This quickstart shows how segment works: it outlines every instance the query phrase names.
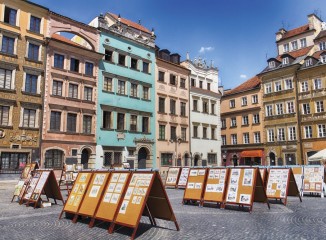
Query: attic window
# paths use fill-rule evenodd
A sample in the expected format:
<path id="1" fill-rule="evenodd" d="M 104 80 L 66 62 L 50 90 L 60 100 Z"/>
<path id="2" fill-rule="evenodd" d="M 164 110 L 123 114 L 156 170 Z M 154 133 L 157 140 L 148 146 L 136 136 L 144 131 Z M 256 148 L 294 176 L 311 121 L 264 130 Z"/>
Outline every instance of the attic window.
<path id="1" fill-rule="evenodd" d="M 285 65 L 289 64 L 289 59 L 290 58 L 286 57 L 282 59 L 282 64 Z"/>
<path id="2" fill-rule="evenodd" d="M 326 63 L 326 54 L 320 56 L 320 60 L 322 63 Z"/>
<path id="3" fill-rule="evenodd" d="M 320 42 L 319 44 L 320 50 L 326 50 L 326 42 Z"/>
<path id="4" fill-rule="evenodd" d="M 284 52 L 288 52 L 289 50 L 289 44 L 287 43 L 288 44 L 284 44 L 283 47 Z"/>
<path id="5" fill-rule="evenodd" d="M 308 67 L 313 65 L 312 59 L 310 58 L 306 60 L 305 61 L 305 66 Z"/>
<path id="6" fill-rule="evenodd" d="M 269 68 L 275 68 L 275 61 L 271 61 L 267 64 L 269 64 Z"/>

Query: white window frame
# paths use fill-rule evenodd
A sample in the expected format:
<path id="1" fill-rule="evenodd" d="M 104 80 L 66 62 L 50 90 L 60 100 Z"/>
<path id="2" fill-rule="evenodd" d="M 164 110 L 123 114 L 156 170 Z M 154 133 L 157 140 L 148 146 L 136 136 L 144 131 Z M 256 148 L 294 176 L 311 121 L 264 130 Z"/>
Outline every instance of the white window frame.
<path id="1" fill-rule="evenodd" d="M 308 81 L 307 83 L 307 81 L 303 81 L 302 83 L 301 81 L 301 92 L 305 92 L 309 91 Z"/>
<path id="2" fill-rule="evenodd" d="M 226 135 L 221 135 L 222 145 L 226 145 Z"/>
<path id="3" fill-rule="evenodd" d="M 298 45 L 297 40 L 293 41 L 291 43 L 292 50 L 297 50 L 298 49 Z"/>
<path id="4" fill-rule="evenodd" d="M 273 93 L 272 92 L 272 84 L 270 83 L 266 83 L 265 86 L 265 94 Z"/>
<path id="5" fill-rule="evenodd" d="M 319 43 L 319 46 L 320 50 L 326 50 L 326 41 L 323 41 Z"/>
<path id="6" fill-rule="evenodd" d="M 44 18 L 36 14 L 34 14 L 28 13 L 28 19 L 26 29 L 29 29 L 27 30 L 31 31 L 30 28 L 30 21 L 32 16 L 36 17 L 41 19 L 40 26 L 40 33 L 36 33 L 36 34 L 40 34 L 43 35 L 44 33 L 43 29 L 44 25 Z"/>
<path id="7" fill-rule="evenodd" d="M 275 68 L 275 61 L 270 61 L 268 64 L 269 68 Z"/>
<path id="8" fill-rule="evenodd" d="M 312 137 L 312 126 L 310 125 L 306 126 L 304 126 L 305 139 L 313 138 Z"/>
<path id="9" fill-rule="evenodd" d="M 257 114 L 253 114 L 253 124 L 259 124 L 260 122 L 260 117 L 258 112 Z"/>
<path id="10" fill-rule="evenodd" d="M 319 124 L 317 125 L 318 137 L 321 138 L 326 137 L 326 125 L 324 124 Z"/>
<path id="11" fill-rule="evenodd" d="M 7 90 L 12 90 L 16 88 L 15 86 L 16 74 L 16 69 L 11 69 L 13 70 L 6 68 L 2 68 L 1 66 L 1 69 L 12 71 L 11 78 L 11 85 L 10 89 Z M 0 89 L 2 89 L 1 87 Z"/>
<path id="12" fill-rule="evenodd" d="M 284 80 L 285 90 L 293 89 L 293 80 L 291 79 L 286 79 Z"/>
<path id="13" fill-rule="evenodd" d="M 17 11 L 16 18 L 16 25 L 14 26 L 19 27 L 20 27 L 20 9 L 9 4 L 3 4 L 2 7 L 2 11 L 1 9 L 2 15 L 1 13 L 2 18 L 1 16 L 1 21 L 4 22 L 5 8 L 6 7 L 8 7 L 16 10 Z"/>
<path id="14" fill-rule="evenodd" d="M 300 40 L 300 47 L 303 48 L 307 46 L 306 39 L 307 38 L 303 38 L 301 39 Z"/>
<path id="15" fill-rule="evenodd" d="M 323 100 L 319 101 L 316 101 L 315 104 L 316 109 L 316 113 L 320 113 L 324 112 L 325 109 L 324 108 Z"/>
<path id="16" fill-rule="evenodd" d="M 322 89 L 322 82 L 320 78 L 316 78 L 315 80 L 314 78 L 314 90 L 317 90 Z"/>
<path id="17" fill-rule="evenodd" d="M 293 101 L 290 101 L 286 102 L 286 108 L 288 109 L 286 109 L 288 114 L 296 113 L 295 112 L 295 105 Z M 291 108 L 291 112 L 290 110 Z"/>
<path id="18" fill-rule="evenodd" d="M 254 95 L 252 95 L 252 104 L 257 104 L 258 102 L 258 95 L 256 94 Z"/>
<path id="19" fill-rule="evenodd" d="M 285 65 L 289 64 L 289 57 L 286 57 L 282 59 L 282 64 Z"/>
<path id="20" fill-rule="evenodd" d="M 284 113 L 284 108 L 283 103 L 276 103 L 275 108 L 276 106 L 276 115 L 283 115 Z"/>
<path id="21" fill-rule="evenodd" d="M 266 109 L 265 107 L 266 112 L 266 116 L 268 117 L 273 116 L 273 105 L 266 105 Z"/>
<path id="22" fill-rule="evenodd" d="M 311 112 L 310 103 L 303 103 L 302 106 L 302 111 L 303 115 L 311 114 Z M 307 110 L 308 108 L 309 112 L 308 114 Z"/>
<path id="23" fill-rule="evenodd" d="M 36 111 L 35 116 L 35 126 L 31 128 L 39 128 L 39 116 L 40 110 L 36 108 L 32 107 L 30 107 L 26 109 L 31 109 Z M 19 127 L 24 127 L 23 124 L 23 116 L 25 107 L 21 107 L 20 114 L 20 122 Z"/>
<path id="24" fill-rule="evenodd" d="M 9 111 L 8 115 L 9 113 L 8 120 L 8 125 L 1 125 L 4 126 L 8 126 L 8 127 L 12 126 L 12 121 L 13 109 L 13 105 L 0 104 L 1 107 L 9 107 Z"/>
<path id="25" fill-rule="evenodd" d="M 250 144 L 250 138 L 249 133 L 243 133 L 243 144 Z"/>
<path id="26" fill-rule="evenodd" d="M 242 97 L 241 101 L 242 105 L 243 106 L 247 106 L 247 97 Z"/>
<path id="27" fill-rule="evenodd" d="M 288 139 L 289 141 L 293 141 L 297 140 L 296 127 L 294 126 L 289 126 L 288 129 Z"/>
<path id="28" fill-rule="evenodd" d="M 274 142 L 275 140 L 275 138 L 274 129 L 268 129 L 266 130 L 267 132 L 267 142 Z"/>
<path id="29" fill-rule="evenodd" d="M 305 67 L 308 67 L 313 65 L 313 62 L 311 58 L 309 58 L 305 60 Z"/>
<path id="30" fill-rule="evenodd" d="M 277 92 L 282 91 L 282 82 L 280 81 L 278 81 L 274 83 L 274 91 Z"/>
<path id="31" fill-rule="evenodd" d="M 39 47 L 38 57 L 37 61 L 42 61 L 42 44 L 40 42 L 34 41 L 30 39 L 29 38 L 26 42 L 26 52 L 25 56 L 29 61 L 30 59 L 28 58 L 29 48 L 29 44 L 31 44 L 38 45 Z M 36 60 L 31 60 L 34 61 Z"/>
<path id="32" fill-rule="evenodd" d="M 283 128 L 277 128 L 277 140 L 280 141 L 285 141 L 286 137 L 285 139 L 286 136 L 285 135 L 285 129 Z"/>
<path id="33" fill-rule="evenodd" d="M 283 44 L 283 52 L 289 52 L 289 43 L 285 43 L 287 44 Z"/>
<path id="34" fill-rule="evenodd" d="M 18 38 L 18 34 L 12 34 L 8 32 L 4 32 L 6 33 L 0 31 L 0 49 L 1 51 L 2 47 L 3 36 L 7 36 L 8 37 L 13 38 L 15 39 L 14 44 L 14 50 L 13 55 L 17 55 L 17 50 Z"/>
<path id="35" fill-rule="evenodd" d="M 324 55 L 320 55 L 320 62 L 322 63 L 326 63 L 326 54 L 322 54 Z"/>
<path id="36" fill-rule="evenodd" d="M 261 143 L 260 132 L 254 132 L 254 143 Z"/>
<path id="37" fill-rule="evenodd" d="M 237 122 L 236 117 L 232 117 L 230 118 L 231 122 L 230 126 L 232 127 L 236 127 L 237 126 Z"/>
<path id="38" fill-rule="evenodd" d="M 231 144 L 233 145 L 237 145 L 237 134 L 231 134 Z"/>
<path id="39" fill-rule="evenodd" d="M 231 99 L 229 102 L 230 109 L 231 108 L 235 108 L 235 99 Z"/>
<path id="40" fill-rule="evenodd" d="M 24 72 L 23 75 L 23 85 L 21 91 L 24 92 L 25 92 L 26 80 L 26 78 L 27 74 L 34 75 L 38 76 L 37 77 L 37 90 L 36 94 L 40 94 L 41 92 L 41 73 L 35 74 L 36 73 Z"/>
<path id="41" fill-rule="evenodd" d="M 249 119 L 248 115 L 244 115 L 243 117 L 242 115 L 242 125 L 249 125 Z"/>

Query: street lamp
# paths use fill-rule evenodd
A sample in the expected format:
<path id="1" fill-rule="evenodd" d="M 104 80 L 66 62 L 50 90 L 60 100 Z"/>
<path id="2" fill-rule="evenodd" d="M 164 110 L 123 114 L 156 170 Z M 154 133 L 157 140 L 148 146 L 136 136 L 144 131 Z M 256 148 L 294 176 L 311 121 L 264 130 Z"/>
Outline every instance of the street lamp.
<path id="1" fill-rule="evenodd" d="M 175 153 L 174 162 L 174 166 L 178 165 L 177 164 L 177 155 L 178 153 L 177 148 L 178 144 L 180 144 L 182 140 L 182 138 L 180 137 L 176 137 L 176 139 L 171 139 L 169 140 L 172 144 L 175 140 Z"/>

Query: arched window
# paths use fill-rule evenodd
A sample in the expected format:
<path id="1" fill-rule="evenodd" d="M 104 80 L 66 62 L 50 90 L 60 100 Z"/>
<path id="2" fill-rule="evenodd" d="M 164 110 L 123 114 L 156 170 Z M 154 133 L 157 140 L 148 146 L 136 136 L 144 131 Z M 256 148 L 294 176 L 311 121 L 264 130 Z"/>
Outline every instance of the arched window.
<path id="1" fill-rule="evenodd" d="M 46 151 L 45 155 L 45 159 L 44 166 L 46 168 L 51 168 L 55 169 L 62 168 L 63 166 L 63 158 L 64 156 L 63 151 L 56 149 L 52 149 L 54 150 L 50 150 Z"/>

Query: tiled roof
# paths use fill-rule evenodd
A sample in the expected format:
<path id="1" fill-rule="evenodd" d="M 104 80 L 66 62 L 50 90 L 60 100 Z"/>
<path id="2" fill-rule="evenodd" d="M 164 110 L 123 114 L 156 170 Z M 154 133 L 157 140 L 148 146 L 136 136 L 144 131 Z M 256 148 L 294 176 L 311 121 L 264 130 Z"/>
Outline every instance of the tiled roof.
<path id="1" fill-rule="evenodd" d="M 81 45 L 76 43 L 76 42 L 71 41 L 71 40 L 61 35 L 55 34 L 53 34 L 51 38 L 54 39 L 59 40 L 59 41 L 67 43 L 73 45 L 80 47 L 86 48 L 85 47 Z"/>
<path id="2" fill-rule="evenodd" d="M 326 30 L 324 30 L 320 32 L 315 39 L 316 40 L 321 38 L 326 37 Z"/>
<path id="3" fill-rule="evenodd" d="M 326 53 L 326 51 L 324 50 L 320 51 L 318 51 L 313 54 L 312 57 L 317 58 L 315 59 L 319 59 L 321 54 L 324 53 Z"/>
<path id="4" fill-rule="evenodd" d="M 121 23 L 122 23 L 131 27 L 142 31 L 147 33 L 151 33 L 151 31 L 150 31 L 146 28 L 139 24 L 131 21 L 127 19 L 121 17 Z M 118 15 L 112 13 L 108 13 L 112 16 L 117 20 L 118 20 Z"/>
<path id="5" fill-rule="evenodd" d="M 309 24 L 306 24 L 306 25 L 290 30 L 285 33 L 284 34 L 280 40 L 279 41 L 295 36 L 303 33 L 309 31 Z"/>
<path id="6" fill-rule="evenodd" d="M 308 54 L 308 52 L 314 47 L 312 46 L 304 48 L 303 48 L 296 51 L 288 52 L 283 54 L 276 57 L 277 60 L 282 61 L 282 60 L 281 56 L 285 54 L 287 54 L 291 56 L 295 59 L 301 56 L 303 56 L 307 54 Z"/>
<path id="7" fill-rule="evenodd" d="M 257 76 L 255 76 L 240 85 L 230 90 L 225 92 L 224 95 L 225 96 L 241 92 L 247 91 L 253 89 L 257 87 L 261 84 L 261 81 L 259 77 Z"/>

